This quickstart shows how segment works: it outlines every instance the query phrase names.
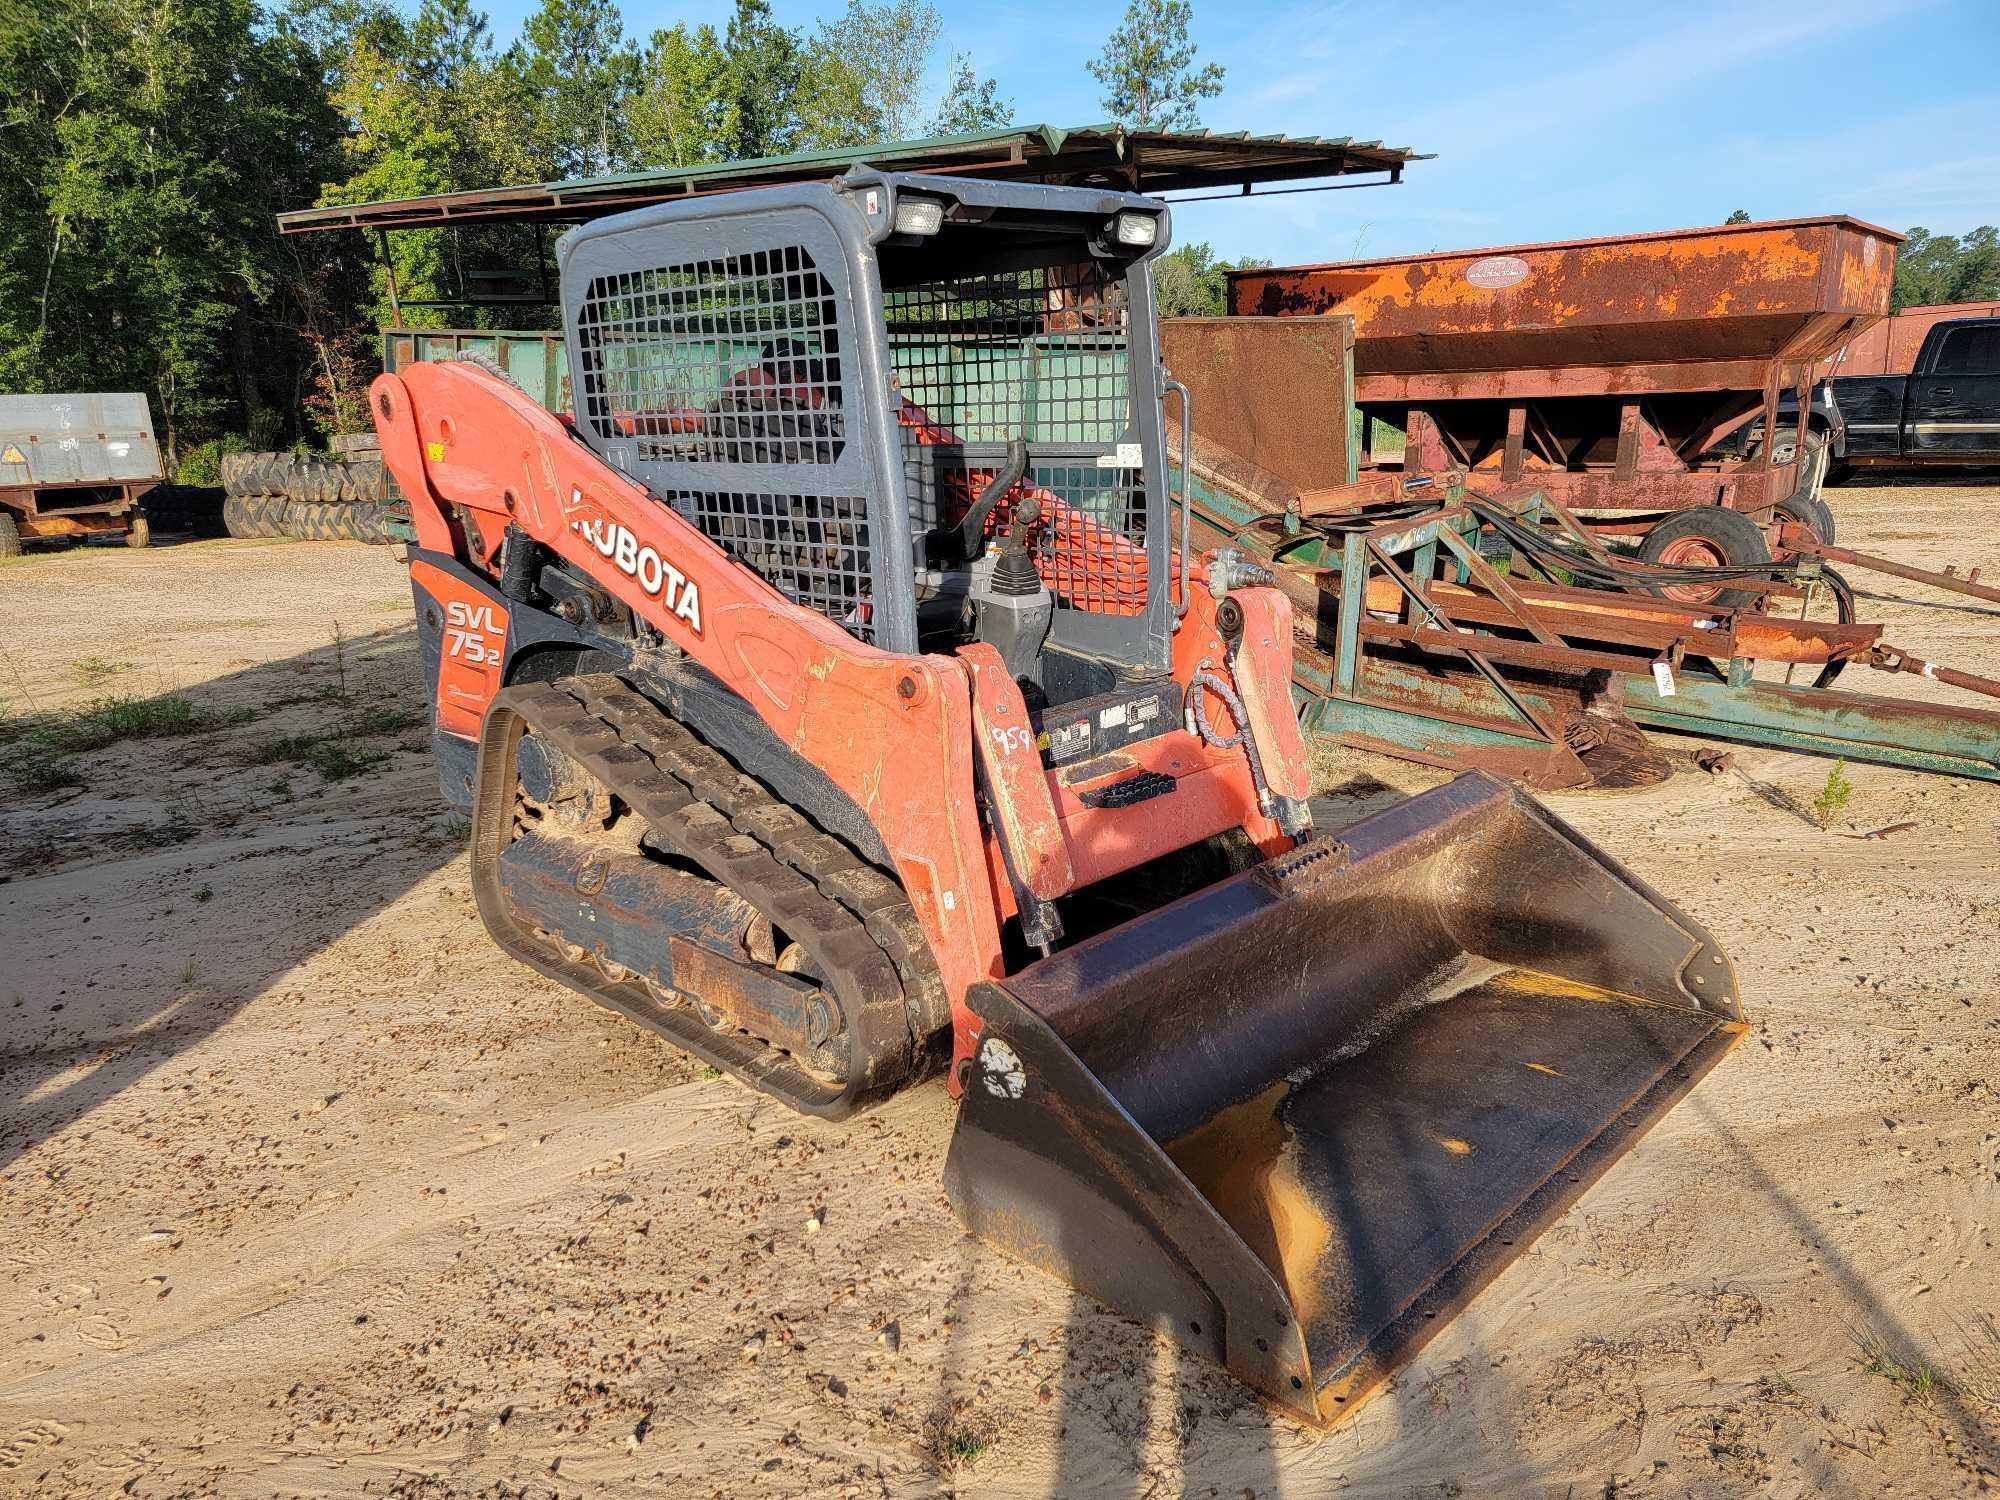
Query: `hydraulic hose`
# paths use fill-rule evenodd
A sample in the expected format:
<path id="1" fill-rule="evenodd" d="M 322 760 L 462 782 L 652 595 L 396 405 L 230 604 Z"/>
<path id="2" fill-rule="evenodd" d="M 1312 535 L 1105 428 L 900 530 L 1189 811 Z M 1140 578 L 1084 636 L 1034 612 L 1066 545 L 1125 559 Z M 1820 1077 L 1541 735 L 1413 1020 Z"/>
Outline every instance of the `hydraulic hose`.
<path id="1" fill-rule="evenodd" d="M 1199 737 L 1212 748 L 1226 750 L 1242 745 L 1245 749 L 1259 808 L 1269 814 L 1272 804 L 1259 750 L 1250 729 L 1250 720 L 1241 699 L 1227 679 L 1212 671 L 1210 663 L 1205 657 L 1198 665 L 1189 683 L 1189 712 Z M 1213 692 L 1228 709 L 1238 727 L 1234 733 L 1225 737 L 1219 734 L 1209 720 L 1206 708 L 1206 692 Z"/>
<path id="2" fill-rule="evenodd" d="M 1029 451 L 1026 439 L 1017 437 L 1009 440 L 1005 458 L 1000 468 L 968 509 L 956 528 L 938 528 L 931 533 L 932 540 L 947 543 L 956 550 L 951 561 L 964 562 L 977 556 L 988 516 L 998 501 L 1022 479 L 1028 469 Z"/>

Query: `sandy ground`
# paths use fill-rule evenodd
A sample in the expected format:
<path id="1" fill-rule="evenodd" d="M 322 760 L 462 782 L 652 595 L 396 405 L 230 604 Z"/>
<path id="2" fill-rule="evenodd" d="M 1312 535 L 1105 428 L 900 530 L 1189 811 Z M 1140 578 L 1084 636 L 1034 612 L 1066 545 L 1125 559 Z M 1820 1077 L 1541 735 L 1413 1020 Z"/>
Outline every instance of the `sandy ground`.
<path id="1" fill-rule="evenodd" d="M 2000 787 L 1857 766 L 1844 823 L 1823 833 L 1798 811 L 1826 782 L 1827 762 L 1754 749 L 1718 778 L 1691 767 L 1643 794 L 1552 797 L 1558 809 L 1715 929 L 1738 963 L 1755 1035 L 1355 1419 L 1328 1434 L 1300 1430 L 1150 1334 L 963 1236 L 939 1188 L 953 1111 L 935 1082 L 842 1129 L 805 1120 L 702 1071 L 662 1043 L 513 965 L 486 943 L 467 889 L 460 829 L 439 810 L 420 727 L 355 723 L 328 690 L 421 711 L 402 569 L 389 548 L 208 542 L 41 557 L 0 568 L 0 694 L 10 715 L 170 690 L 257 718 L 188 737 L 127 741 L 87 755 L 88 788 L 6 791 L 0 821 L 0 1493 L 26 1495 L 975 1495 L 1088 1497 L 1950 1495 L 2000 1487 L 2000 1265 Z M 1841 489 L 1843 539 L 1939 566 L 2000 531 L 2000 491 L 1941 483 Z M 1867 605 L 1905 646 L 1978 671 L 2000 674 L 2000 610 L 1910 608 L 1904 587 Z M 1357 756 L 1331 770 L 1350 810 L 1435 781 L 1418 768 Z M 343 730 L 335 747 L 385 758 L 365 774 L 329 781 L 270 742 Z M 1861 672 L 1870 690 L 1915 693 L 1927 685 Z"/>

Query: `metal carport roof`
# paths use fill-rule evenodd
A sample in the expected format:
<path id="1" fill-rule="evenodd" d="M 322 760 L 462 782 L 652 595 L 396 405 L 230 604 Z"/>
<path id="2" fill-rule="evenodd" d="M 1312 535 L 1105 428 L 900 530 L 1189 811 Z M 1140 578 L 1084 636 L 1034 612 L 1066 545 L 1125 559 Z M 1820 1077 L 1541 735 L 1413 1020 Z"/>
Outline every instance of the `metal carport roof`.
<path id="1" fill-rule="evenodd" d="M 1429 158 L 1379 141 L 1201 131 L 1149 131 L 1104 124 L 1067 129 L 1044 125 L 1015 126 L 969 134 L 512 187 L 472 190 L 374 203 L 298 210 L 277 216 L 281 233 L 301 233 L 340 229 L 402 229 L 485 222 L 575 223 L 674 198 L 790 181 L 825 179 L 861 163 L 888 169 L 1063 183 L 1102 181 L 1150 193 L 1223 188 L 1249 189 L 1258 182 L 1296 182 L 1378 172 L 1397 182 L 1406 162 Z"/>

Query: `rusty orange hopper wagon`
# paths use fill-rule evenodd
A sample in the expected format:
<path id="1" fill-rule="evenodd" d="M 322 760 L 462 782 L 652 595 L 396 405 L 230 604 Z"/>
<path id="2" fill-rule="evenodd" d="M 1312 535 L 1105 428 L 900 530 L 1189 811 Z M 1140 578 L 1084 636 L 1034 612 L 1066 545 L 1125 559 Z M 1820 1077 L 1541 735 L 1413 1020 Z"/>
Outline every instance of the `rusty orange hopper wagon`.
<path id="1" fill-rule="evenodd" d="M 1294 317 L 1342 313 L 1354 319 L 1355 397 L 1371 437 L 1400 428 L 1402 452 L 1370 451 L 1362 461 L 1430 474 L 1462 468 L 1481 491 L 1511 494 L 1537 489 L 1570 509 L 1654 512 L 1717 505 L 1772 519 L 1813 524 L 1822 456 L 1802 398 L 1798 427 L 1776 420 L 1780 392 L 1804 392 L 1822 361 L 1887 314 L 1899 235 L 1842 215 L 1388 259 L 1230 272 L 1230 313 Z"/>
<path id="2" fill-rule="evenodd" d="M 1224 548 L 1194 557 L 1172 506 L 1149 261 L 1169 242 L 1164 206 L 1134 194 L 857 170 L 840 179 L 682 201 L 597 220 L 561 241 L 560 270 L 573 422 L 478 362 L 423 363 L 379 378 L 371 395 L 384 456 L 412 504 L 410 565 L 445 795 L 472 815 L 472 878 L 482 919 L 505 951 L 799 1111 L 836 1121 L 940 1072 L 961 1106 L 945 1180 L 970 1229 L 1163 1331 L 1309 1422 L 1349 1411 L 1720 1059 L 1743 1029 L 1729 963 L 1702 928 L 1520 792 L 1472 774 L 1331 835 L 1314 831 L 1305 753 L 1290 704 L 1291 606 L 1268 572 Z"/>

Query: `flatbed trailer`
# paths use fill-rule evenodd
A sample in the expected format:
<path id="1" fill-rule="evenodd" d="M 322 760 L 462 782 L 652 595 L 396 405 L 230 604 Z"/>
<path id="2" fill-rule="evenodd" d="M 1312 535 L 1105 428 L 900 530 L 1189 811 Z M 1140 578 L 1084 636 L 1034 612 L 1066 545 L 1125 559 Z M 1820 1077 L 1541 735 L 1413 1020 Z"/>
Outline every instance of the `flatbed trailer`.
<path id="1" fill-rule="evenodd" d="M 162 465 L 145 397 L 137 393 L 70 393 L 41 395 L 0 395 L 0 556 L 18 552 L 22 541 L 80 539 L 95 535 L 122 535 L 129 546 L 144 547 L 150 539 L 148 523 L 137 507 L 142 497 L 162 481 Z"/>
<path id="2" fill-rule="evenodd" d="M 1899 234 L 1844 216 L 1821 217 L 1395 258 L 1229 272 L 1229 311 L 1233 316 L 1350 317 L 1354 325 L 1353 394 L 1371 436 L 1386 426 L 1402 432 L 1400 452 L 1365 445 L 1360 465 L 1434 472 L 1458 468 L 1504 493 L 1537 490 L 1575 511 L 1651 512 L 1719 504 L 1763 521 L 1811 519 L 1790 502 L 1817 489 L 1818 459 L 1807 392 L 1816 365 L 1887 315 Z M 1800 393 L 1798 425 L 1773 443 L 1780 392 Z"/>

